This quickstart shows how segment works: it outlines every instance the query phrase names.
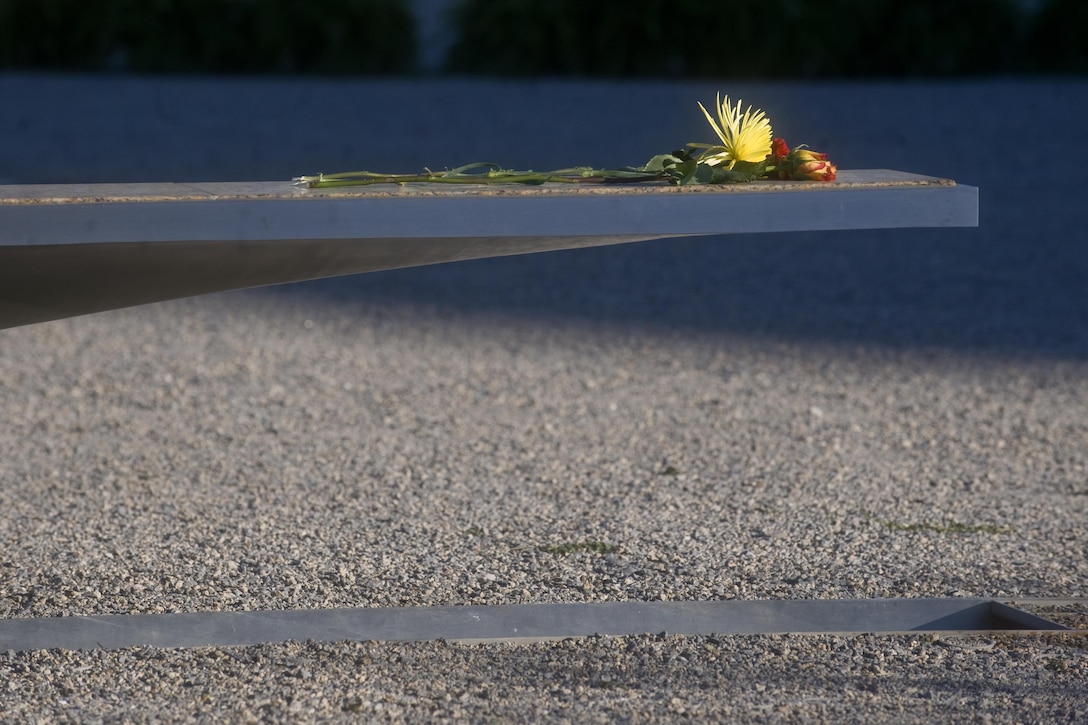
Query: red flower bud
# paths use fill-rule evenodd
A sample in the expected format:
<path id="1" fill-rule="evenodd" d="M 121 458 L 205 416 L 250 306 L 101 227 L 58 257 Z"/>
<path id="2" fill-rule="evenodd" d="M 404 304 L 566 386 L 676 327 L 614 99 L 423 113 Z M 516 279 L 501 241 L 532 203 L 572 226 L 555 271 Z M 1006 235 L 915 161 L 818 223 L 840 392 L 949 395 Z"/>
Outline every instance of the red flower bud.
<path id="1" fill-rule="evenodd" d="M 770 158 L 773 164 L 778 164 L 789 155 L 790 149 L 786 141 L 780 137 L 775 137 L 772 143 Z"/>

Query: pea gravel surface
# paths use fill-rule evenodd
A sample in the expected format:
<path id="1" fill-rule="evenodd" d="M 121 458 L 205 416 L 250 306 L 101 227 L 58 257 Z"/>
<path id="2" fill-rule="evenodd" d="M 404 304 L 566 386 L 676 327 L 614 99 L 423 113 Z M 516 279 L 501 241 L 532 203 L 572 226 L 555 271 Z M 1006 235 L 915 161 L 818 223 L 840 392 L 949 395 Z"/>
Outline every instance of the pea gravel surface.
<path id="1" fill-rule="evenodd" d="M 338 644 L 291 643 L 241 648 L 170 650 L 139 648 L 115 652 L 37 651 L 0 659 L 0 671 L 9 676 L 6 700 L 16 703 L 5 712 L 13 722 L 105 721 L 345 722 L 372 721 L 611 722 L 714 721 L 737 722 L 1079 722 L 1085 717 L 1083 683 L 1088 674 L 1084 639 L 1037 637 L 916 637 L 751 635 L 720 637 L 651 636 L 583 639 L 525 645 L 463 645 L 438 642 L 407 644 L 344 643 Z"/>
<path id="2" fill-rule="evenodd" d="M 1088 258 L 1076 184 L 1056 179 L 1014 139 L 1041 127 L 1068 134 L 1064 119 L 1084 114 L 1088 84 L 1067 80 L 811 85 L 633 84 L 467 81 L 278 81 L 108 78 L 0 75 L 0 93 L 21 100 L 0 110 L 0 175 L 8 182 L 252 180 L 363 168 L 395 171 L 496 159 L 509 166 L 624 165 L 707 134 L 694 103 L 722 89 L 764 108 L 786 138 L 830 152 L 843 168 L 893 168 L 954 178 L 982 189 L 981 229 L 717 237 L 481 261 L 196 298 L 0 331 L 0 617 L 379 606 L 664 600 L 966 596 L 1084 598 L 1088 589 Z M 0 653 L 0 718 L 5 721 L 616 720 L 688 719 L 1073 721 L 1086 715 L 1084 640 L 1081 636 L 647 636 L 527 644 L 287 643 L 242 648 Z M 666 111 L 630 120 L 629 98 Z M 325 126 L 306 120 L 310 108 L 330 110 Z M 1087 152 L 1070 144 L 1068 163 L 1082 166 Z"/>

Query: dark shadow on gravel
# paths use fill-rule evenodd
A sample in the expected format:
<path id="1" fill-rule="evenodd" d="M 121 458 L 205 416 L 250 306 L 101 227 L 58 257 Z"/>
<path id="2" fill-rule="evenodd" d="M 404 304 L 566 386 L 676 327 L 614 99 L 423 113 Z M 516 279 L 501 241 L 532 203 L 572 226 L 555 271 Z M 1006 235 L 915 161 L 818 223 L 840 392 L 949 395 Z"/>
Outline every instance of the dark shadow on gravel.
<path id="1" fill-rule="evenodd" d="M 1018 225 L 990 194 L 985 194 L 981 229 L 871 231 L 676 239 L 612 247 L 494 259 L 364 275 L 288 287 L 286 291 L 367 307 L 409 304 L 447 313 L 517 316 L 527 321 L 543 319 L 669 328 L 673 330 L 767 336 L 823 342 L 942 348 L 999 355 L 1088 358 L 1088 243 L 1070 212 L 1049 215 L 1051 222 L 1035 231 L 1027 220 Z"/>

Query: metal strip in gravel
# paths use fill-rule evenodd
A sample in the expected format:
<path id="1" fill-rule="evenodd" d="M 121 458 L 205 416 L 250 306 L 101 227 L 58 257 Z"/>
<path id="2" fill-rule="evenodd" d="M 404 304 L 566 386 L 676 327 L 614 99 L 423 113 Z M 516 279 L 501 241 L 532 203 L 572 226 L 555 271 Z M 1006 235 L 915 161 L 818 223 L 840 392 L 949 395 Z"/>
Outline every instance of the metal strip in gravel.
<path id="1" fill-rule="evenodd" d="M 113 649 L 135 646 L 181 647 L 248 645 L 293 640 L 336 641 L 420 641 L 424 640 L 497 641 L 547 640 L 596 635 L 629 635 L 664 632 L 678 634 L 861 633 L 882 632 L 1060 630 L 1069 628 L 990 599 L 878 599 L 874 600 L 811 600 L 589 603 L 334 609 L 238 612 L 218 612 L 11 619 L 0 622 L 0 652 L 39 649 Z"/>

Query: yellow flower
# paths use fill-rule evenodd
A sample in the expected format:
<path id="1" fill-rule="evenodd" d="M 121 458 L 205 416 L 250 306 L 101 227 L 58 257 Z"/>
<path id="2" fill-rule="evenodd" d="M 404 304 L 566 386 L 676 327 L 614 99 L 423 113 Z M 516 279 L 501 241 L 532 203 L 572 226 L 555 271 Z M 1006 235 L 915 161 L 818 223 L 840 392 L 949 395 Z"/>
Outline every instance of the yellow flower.
<path id="1" fill-rule="evenodd" d="M 727 96 L 722 100 L 719 95 L 717 100 L 718 121 L 714 119 L 700 101 L 698 105 L 722 142 L 720 146 L 698 143 L 692 143 L 687 146 L 703 149 L 698 155 L 700 161 L 711 166 L 724 165 L 730 169 L 737 161 L 752 162 L 761 162 L 771 153 L 772 131 L 770 122 L 763 111 L 749 106 L 742 116 L 740 99 L 734 107 Z"/>

